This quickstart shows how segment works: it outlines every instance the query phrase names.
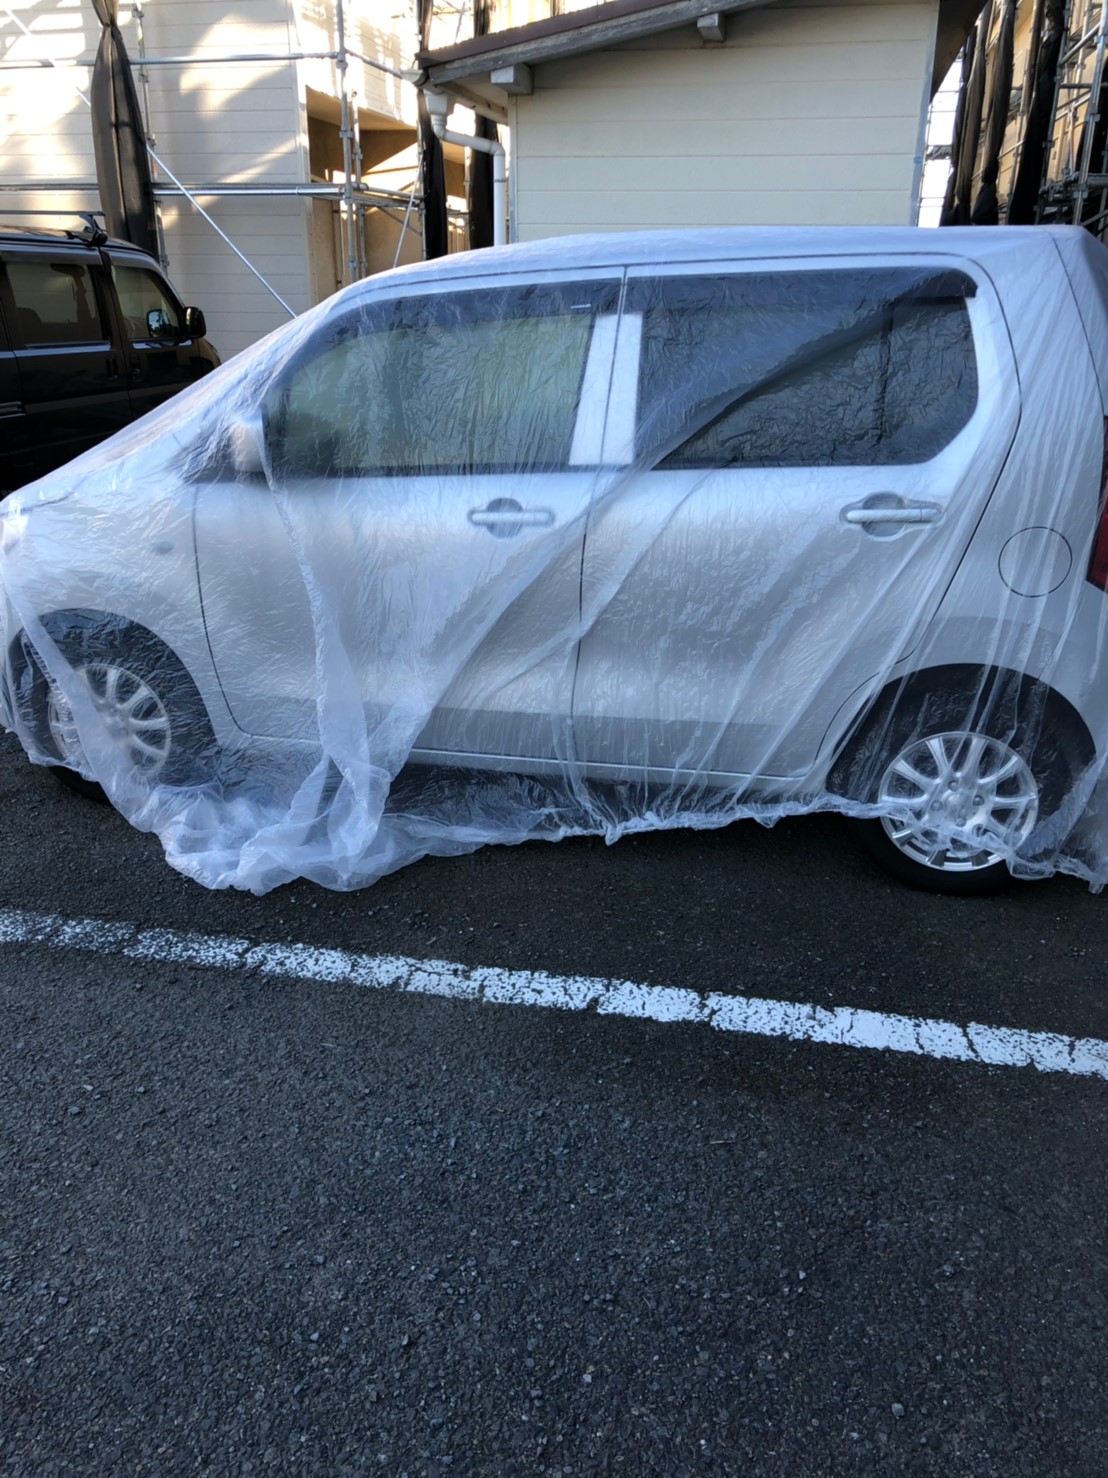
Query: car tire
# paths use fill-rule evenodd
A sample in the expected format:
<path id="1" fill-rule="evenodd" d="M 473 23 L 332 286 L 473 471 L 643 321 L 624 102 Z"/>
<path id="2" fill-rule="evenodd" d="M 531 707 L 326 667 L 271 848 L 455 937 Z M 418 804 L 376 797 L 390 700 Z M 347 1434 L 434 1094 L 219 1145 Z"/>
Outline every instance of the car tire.
<path id="1" fill-rule="evenodd" d="M 989 679 L 980 690 L 963 688 L 904 691 L 880 703 L 832 774 L 831 789 L 863 804 L 888 806 L 887 814 L 850 822 L 864 849 L 884 870 L 910 886 L 928 891 L 965 896 L 988 894 L 1011 883 L 1008 857 L 1025 845 L 1039 826 L 1059 810 L 1087 759 L 1081 737 L 1074 733 L 1046 690 L 1012 679 Z"/>
<path id="2" fill-rule="evenodd" d="M 109 798 L 98 782 L 88 779 L 77 771 L 59 764 L 51 767 L 51 773 L 61 786 L 85 799 L 104 805 L 110 804 Z"/>
<path id="3" fill-rule="evenodd" d="M 51 636 L 76 677 L 82 681 L 118 747 L 120 764 L 142 775 L 149 783 L 184 787 L 202 782 L 211 772 L 216 749 L 214 734 L 200 694 L 183 664 L 167 646 L 144 629 L 109 618 L 82 616 L 67 621 L 54 618 L 47 623 Z M 80 773 L 85 766 L 71 708 L 57 684 L 50 679 L 36 652 L 25 639 L 23 643 L 27 677 L 22 686 L 30 698 L 23 710 L 40 749 L 58 762 L 59 779 L 69 788 L 93 799 L 105 798 L 100 786 Z"/>

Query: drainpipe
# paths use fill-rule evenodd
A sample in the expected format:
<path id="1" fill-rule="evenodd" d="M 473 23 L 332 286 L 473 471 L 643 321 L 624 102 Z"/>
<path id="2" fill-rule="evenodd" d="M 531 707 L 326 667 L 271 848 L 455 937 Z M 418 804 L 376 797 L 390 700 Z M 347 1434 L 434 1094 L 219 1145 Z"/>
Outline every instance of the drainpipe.
<path id="1" fill-rule="evenodd" d="M 448 95 L 427 86 L 423 90 L 433 132 L 440 141 L 493 155 L 493 216 L 494 246 L 506 245 L 507 182 L 506 153 L 503 144 L 486 138 L 456 133 L 447 129 L 448 117 L 453 105 L 453 99 Z"/>

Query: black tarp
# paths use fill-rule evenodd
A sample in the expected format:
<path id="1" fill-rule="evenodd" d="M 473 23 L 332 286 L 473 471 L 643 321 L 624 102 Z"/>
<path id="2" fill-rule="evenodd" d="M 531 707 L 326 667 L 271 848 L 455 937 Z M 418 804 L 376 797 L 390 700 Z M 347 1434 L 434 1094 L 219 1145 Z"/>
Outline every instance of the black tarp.
<path id="1" fill-rule="evenodd" d="M 469 221 L 469 243 L 472 248 L 491 247 L 494 243 L 493 176 L 493 159 L 491 155 L 474 150 L 470 154 L 470 162 L 467 198 Z M 485 36 L 490 30 L 490 0 L 473 0 L 474 36 Z M 497 127 L 491 120 L 478 116 L 476 123 L 476 135 L 495 141 L 499 138 Z"/>
<path id="2" fill-rule="evenodd" d="M 1000 17 L 993 62 L 988 87 L 988 107 L 979 190 L 970 219 L 974 225 L 999 225 L 999 199 L 997 189 L 1001 157 L 1011 104 L 1014 63 L 1014 36 L 1016 0 L 999 0 Z"/>
<path id="3" fill-rule="evenodd" d="M 467 203 L 469 214 L 469 243 L 472 248 L 491 247 L 494 243 L 493 156 L 473 150 L 470 157 L 470 171 Z M 476 121 L 477 136 L 498 141 L 497 125 L 489 119 L 479 116 Z"/>
<path id="4" fill-rule="evenodd" d="M 418 98 L 421 191 L 423 204 L 424 258 L 430 259 L 446 256 L 448 249 L 448 223 L 446 173 L 442 146 L 433 131 L 421 89 Z M 421 50 L 429 49 L 433 5 L 432 0 L 419 0 L 418 18 Z"/>
<path id="5" fill-rule="evenodd" d="M 962 66 L 953 124 L 951 150 L 951 163 L 940 215 L 940 225 L 951 225 L 964 224 L 957 219 L 958 165 L 962 150 L 965 129 L 968 88 L 976 47 L 976 29 L 972 29 L 968 35 L 962 54 Z"/>
<path id="6" fill-rule="evenodd" d="M 979 19 L 976 29 L 968 37 L 964 54 L 962 82 L 957 105 L 952 150 L 952 169 L 940 222 L 944 226 L 958 226 L 971 224 L 971 201 L 985 94 L 987 43 L 991 7 L 987 7 Z"/>
<path id="7" fill-rule="evenodd" d="M 1058 65 L 1065 28 L 1065 0 L 1039 0 L 1036 22 L 1037 49 L 1031 98 L 1007 218 L 1009 224 L 1031 224 L 1035 222 L 1049 136 Z"/>
<path id="8" fill-rule="evenodd" d="M 118 0 L 91 0 L 103 30 L 93 68 L 91 87 L 92 126 L 98 188 L 108 233 L 129 242 L 157 256 L 157 232 L 148 155 L 142 116 L 125 46 L 118 25 Z"/>

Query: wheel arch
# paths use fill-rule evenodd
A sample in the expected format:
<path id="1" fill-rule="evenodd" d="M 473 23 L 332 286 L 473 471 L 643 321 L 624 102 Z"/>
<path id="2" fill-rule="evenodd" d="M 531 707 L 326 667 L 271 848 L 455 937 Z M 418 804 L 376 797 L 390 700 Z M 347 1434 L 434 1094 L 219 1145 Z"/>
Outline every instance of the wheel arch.
<path id="1" fill-rule="evenodd" d="M 35 618 L 50 639 L 56 642 L 75 632 L 91 635 L 116 635 L 131 630 L 161 647 L 184 668 L 186 665 L 171 644 L 158 633 L 139 622 L 112 612 L 82 607 L 66 608 L 62 607 Z M 27 643 L 36 651 L 35 642 L 23 624 L 10 640 L 7 656 L 12 672 L 16 673 L 28 663 Z"/>
<path id="2" fill-rule="evenodd" d="M 964 695 L 969 708 L 990 713 L 1007 713 L 1012 727 L 1028 727 L 1039 737 L 1048 729 L 1060 736 L 1074 760 L 1082 769 L 1097 759 L 1097 745 L 1084 720 L 1072 703 L 1043 679 L 1000 665 L 963 663 L 938 665 L 917 670 L 889 680 L 874 696 L 860 703 L 847 721 L 836 725 L 839 735 L 830 743 L 831 753 L 827 768 L 828 788 L 837 794 L 847 794 L 843 786 L 850 782 L 859 760 L 876 759 L 881 738 L 898 716 L 922 709 L 929 695 Z"/>

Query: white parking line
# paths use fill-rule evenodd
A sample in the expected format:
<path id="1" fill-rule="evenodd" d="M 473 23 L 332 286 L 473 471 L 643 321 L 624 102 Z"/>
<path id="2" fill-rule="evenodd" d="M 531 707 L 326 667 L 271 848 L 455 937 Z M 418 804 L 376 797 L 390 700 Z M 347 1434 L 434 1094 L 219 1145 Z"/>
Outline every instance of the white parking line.
<path id="1" fill-rule="evenodd" d="M 694 1023 L 727 1032 L 839 1046 L 874 1049 L 993 1066 L 1021 1067 L 1108 1079 L 1108 1041 L 839 1007 L 827 1009 L 816 1005 L 581 976 L 568 977 L 397 956 L 367 955 L 303 944 L 255 943 L 243 938 L 213 936 L 90 919 L 76 920 L 28 911 L 0 910 L 0 945 L 28 945 L 263 975 L 494 1003 L 595 1012 L 666 1023 Z"/>

